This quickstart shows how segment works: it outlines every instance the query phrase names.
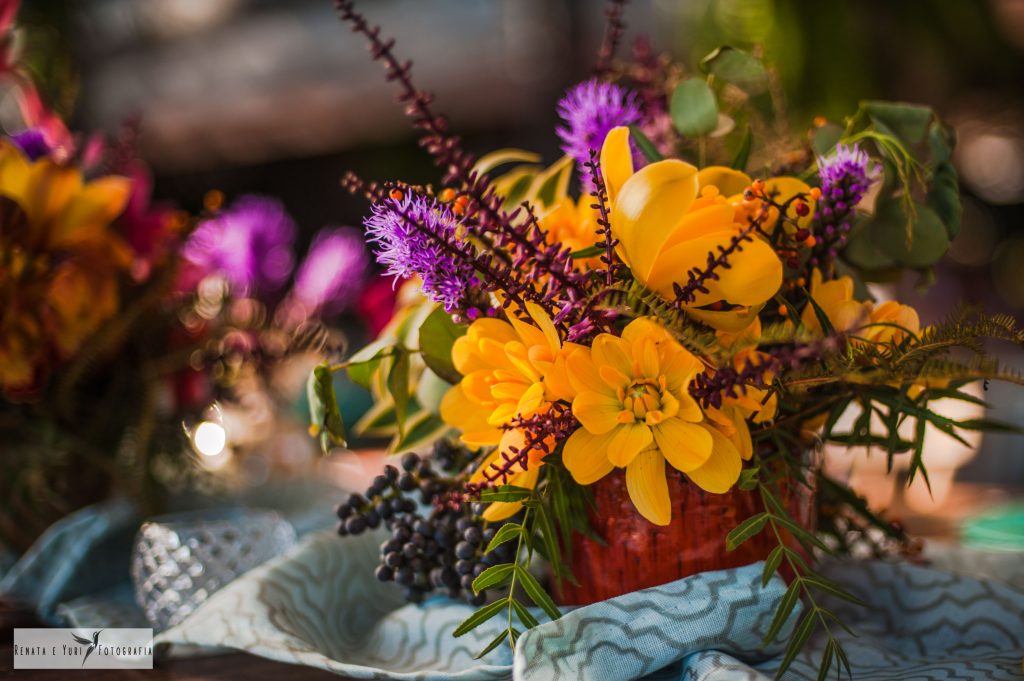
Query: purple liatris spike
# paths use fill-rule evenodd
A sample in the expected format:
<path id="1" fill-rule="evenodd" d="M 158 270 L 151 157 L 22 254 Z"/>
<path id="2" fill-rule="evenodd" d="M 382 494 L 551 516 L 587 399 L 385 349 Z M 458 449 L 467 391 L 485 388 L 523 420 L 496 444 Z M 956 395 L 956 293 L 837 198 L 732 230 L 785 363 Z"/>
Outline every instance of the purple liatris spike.
<path id="1" fill-rule="evenodd" d="M 472 265 L 464 255 L 466 248 L 459 233 L 461 224 L 448 207 L 431 197 L 410 194 L 401 199 L 388 199 L 373 206 L 371 215 L 363 221 L 370 242 L 375 243 L 376 259 L 385 268 L 387 274 L 406 279 L 419 276 L 422 282 L 422 290 L 431 299 L 442 304 L 448 313 L 466 308 L 468 295 L 477 288 L 478 279 Z"/>
<path id="2" fill-rule="evenodd" d="M 296 231 L 295 223 L 278 200 L 254 195 L 247 195 L 239 198 L 226 210 L 200 224 L 186 242 L 183 251 L 184 258 L 210 273 L 217 273 L 226 278 L 235 290 L 257 294 L 277 291 L 290 276 L 294 265 L 293 245 Z"/>
<path id="3" fill-rule="evenodd" d="M 362 235 L 357 230 L 350 228 L 325 228 L 315 236 L 305 260 L 299 266 L 294 283 L 293 296 L 310 310 L 337 313 L 344 309 L 356 296 L 367 273 L 369 261 Z"/>
<path id="4" fill-rule="evenodd" d="M 643 118 L 638 97 L 635 93 L 615 84 L 591 79 L 569 89 L 558 105 L 558 113 L 565 125 L 556 131 L 562 142 L 562 150 L 577 161 L 585 185 L 590 185 L 589 172 L 584 164 L 590 159 L 590 149 L 600 149 L 609 131 L 616 127 L 641 124 Z"/>
<path id="5" fill-rule="evenodd" d="M 823 195 L 837 203 L 843 203 L 847 206 L 853 206 L 857 204 L 878 174 L 878 167 L 872 163 L 867 153 L 856 144 L 849 146 L 839 144 L 831 156 L 818 158 L 819 173 Z"/>

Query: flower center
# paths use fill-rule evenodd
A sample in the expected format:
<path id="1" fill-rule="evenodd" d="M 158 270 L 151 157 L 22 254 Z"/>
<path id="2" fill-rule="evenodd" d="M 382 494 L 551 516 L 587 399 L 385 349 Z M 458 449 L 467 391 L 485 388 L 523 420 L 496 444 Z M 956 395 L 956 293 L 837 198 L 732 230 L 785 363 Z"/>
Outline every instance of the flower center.
<path id="1" fill-rule="evenodd" d="M 664 419 L 663 411 L 664 387 L 661 380 L 643 378 L 645 379 L 636 379 L 622 392 L 622 410 L 619 414 L 618 420 L 622 423 L 631 423 L 635 421 L 645 421 L 651 426 Z"/>

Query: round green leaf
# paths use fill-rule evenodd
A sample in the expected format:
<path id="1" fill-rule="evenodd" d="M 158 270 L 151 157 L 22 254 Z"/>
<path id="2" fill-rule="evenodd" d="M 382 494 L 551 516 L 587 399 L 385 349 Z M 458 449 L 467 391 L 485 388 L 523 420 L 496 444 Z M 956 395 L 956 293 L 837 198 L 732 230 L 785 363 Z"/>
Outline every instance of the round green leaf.
<path id="1" fill-rule="evenodd" d="M 686 137 L 696 137 L 708 134 L 716 128 L 718 121 L 718 112 L 717 103 L 713 92 L 704 80 L 697 78 L 691 78 L 678 85 L 672 95 L 670 103 L 670 112 L 674 126 L 679 133 Z"/>
<path id="2" fill-rule="evenodd" d="M 705 57 L 701 62 L 702 69 L 729 83 L 735 85 L 751 95 L 756 95 L 765 91 L 768 84 L 767 72 L 762 62 L 757 58 L 747 52 L 727 46 L 718 48 Z"/>
<path id="3" fill-rule="evenodd" d="M 913 221 L 909 244 L 907 239 L 906 218 L 898 201 L 893 200 L 881 203 L 875 217 L 869 225 L 873 240 L 877 243 L 880 250 L 898 262 L 913 267 L 925 267 L 935 264 L 945 253 L 949 245 L 949 238 L 946 228 L 933 210 L 926 205 L 916 204 L 916 217 Z"/>
<path id="4" fill-rule="evenodd" d="M 874 239 L 869 223 L 851 233 L 848 243 L 842 254 L 845 260 L 856 267 L 865 270 L 880 270 L 893 267 L 897 264 L 891 257 L 881 251 Z"/>

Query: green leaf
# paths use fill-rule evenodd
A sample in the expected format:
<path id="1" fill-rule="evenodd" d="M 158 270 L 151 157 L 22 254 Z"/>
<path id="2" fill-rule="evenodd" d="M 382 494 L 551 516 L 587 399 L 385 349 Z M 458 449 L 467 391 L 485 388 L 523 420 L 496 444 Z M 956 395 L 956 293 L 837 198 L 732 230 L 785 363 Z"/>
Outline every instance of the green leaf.
<path id="1" fill-rule="evenodd" d="M 927 202 L 942 222 L 946 229 L 948 237 L 953 240 L 959 232 L 962 215 L 962 206 L 957 173 L 952 163 L 946 161 L 937 165 L 934 170 L 927 198 Z"/>
<path id="2" fill-rule="evenodd" d="M 533 602 L 541 608 L 547 614 L 550 619 L 555 620 L 562 616 L 554 602 L 539 583 L 528 570 L 529 569 L 517 564 L 516 569 L 517 578 L 523 589 Z"/>
<path id="3" fill-rule="evenodd" d="M 835 330 L 827 314 L 814 299 L 809 292 L 805 291 L 807 298 L 808 304 L 812 306 L 815 316 L 825 335 L 831 335 L 835 333 Z"/>
<path id="4" fill-rule="evenodd" d="M 881 251 L 896 261 L 912 267 L 925 267 L 935 264 L 945 253 L 949 245 L 949 236 L 946 228 L 933 210 L 926 205 L 916 204 L 916 216 L 912 223 L 909 244 L 905 227 L 907 218 L 897 201 L 879 202 L 877 213 L 869 224 L 871 235 Z"/>
<path id="5" fill-rule="evenodd" d="M 867 112 L 874 124 L 883 132 L 892 134 L 904 141 L 911 144 L 917 144 L 923 140 L 934 114 L 930 107 L 903 103 L 876 101 L 866 101 L 861 104 L 863 110 Z"/>
<path id="6" fill-rule="evenodd" d="M 394 350 L 393 339 L 379 339 L 361 349 L 348 360 L 348 373 L 350 380 L 366 389 L 370 389 L 374 374 L 379 367 L 382 359 Z"/>
<path id="7" fill-rule="evenodd" d="M 827 156 L 836 146 L 842 138 L 844 133 L 844 129 L 836 123 L 829 122 L 822 126 L 814 128 L 811 134 L 811 146 L 815 153 L 820 156 Z"/>
<path id="8" fill-rule="evenodd" d="M 766 559 L 762 574 L 762 587 L 766 587 L 778 569 L 784 556 L 784 545 L 779 545 L 772 550 Z"/>
<path id="9" fill-rule="evenodd" d="M 539 624 L 538 620 L 529 612 L 529 610 L 516 599 L 511 599 L 510 601 L 513 608 L 523 625 L 527 628 L 532 628 L 538 626 Z"/>
<path id="10" fill-rule="evenodd" d="M 456 340 L 467 332 L 467 327 L 455 324 L 443 308 L 437 307 L 424 321 L 419 329 L 419 340 L 418 345 L 423 362 L 438 376 L 453 385 L 458 383 L 461 379 L 461 375 L 455 368 L 451 358 L 452 348 Z"/>
<path id="11" fill-rule="evenodd" d="M 956 133 L 953 127 L 936 118 L 932 123 L 929 129 L 929 145 L 932 156 L 932 163 L 937 165 L 951 161 L 952 153 L 956 143 Z"/>
<path id="12" fill-rule="evenodd" d="M 756 488 L 759 482 L 758 477 L 760 469 L 758 466 L 748 468 L 744 468 L 741 472 L 738 484 L 737 486 L 744 491 L 750 491 Z"/>
<path id="13" fill-rule="evenodd" d="M 996 420 L 981 418 L 975 419 L 967 419 L 956 422 L 956 427 L 966 430 L 1000 432 L 1012 434 L 1020 434 L 1024 433 L 1024 427 Z"/>
<path id="14" fill-rule="evenodd" d="M 656 162 L 664 159 L 664 157 L 657 149 L 651 140 L 635 125 L 629 126 L 630 137 L 635 143 L 648 162 Z"/>
<path id="15" fill-rule="evenodd" d="M 410 397 L 410 362 L 409 353 L 403 349 L 397 349 L 398 354 L 389 373 L 387 382 L 388 390 L 394 402 L 394 406 L 399 433 L 404 434 L 405 427 Z"/>
<path id="16" fill-rule="evenodd" d="M 730 167 L 737 170 L 745 170 L 752 148 L 752 141 L 753 137 L 751 128 L 747 127 L 739 147 L 734 157 L 730 163 Z"/>
<path id="17" fill-rule="evenodd" d="M 728 534 L 726 538 L 726 546 L 728 551 L 732 551 L 749 539 L 762 531 L 769 519 L 768 513 L 762 512 L 746 519 L 731 531 Z"/>
<path id="18" fill-rule="evenodd" d="M 479 593 L 487 589 L 505 585 L 510 582 L 517 566 L 513 563 L 490 566 L 474 579 L 472 586 L 474 593 Z"/>
<path id="19" fill-rule="evenodd" d="M 594 257 L 605 253 L 606 248 L 594 245 L 570 253 L 570 257 L 574 259 L 584 259 Z"/>
<path id="20" fill-rule="evenodd" d="M 801 590 L 799 578 L 795 578 L 790 584 L 776 609 L 774 617 L 764 638 L 764 644 L 768 645 L 778 636 L 799 601 L 799 597 Z"/>
<path id="21" fill-rule="evenodd" d="M 310 411 L 310 434 L 314 437 L 319 437 L 322 451 L 326 454 L 335 446 L 342 447 L 346 445 L 344 424 L 335 394 L 332 370 L 327 363 L 322 363 L 314 367 L 307 381 L 307 395 Z"/>
<path id="22" fill-rule="evenodd" d="M 374 403 L 353 427 L 353 432 L 361 436 L 374 437 L 385 436 L 389 437 L 398 431 L 392 402 L 386 398 Z"/>
<path id="23" fill-rule="evenodd" d="M 828 673 L 832 665 L 836 643 L 834 639 L 829 639 L 823 652 L 822 658 L 819 665 L 818 681 L 825 681 L 828 677 Z"/>
<path id="24" fill-rule="evenodd" d="M 718 119 L 718 109 L 714 93 L 704 80 L 697 78 L 691 78 L 684 81 L 677 86 L 671 97 L 670 104 L 670 112 L 673 123 L 678 132 L 685 137 L 697 137 L 708 134 L 716 128 Z"/>
<path id="25" fill-rule="evenodd" d="M 815 611 L 810 611 L 803 618 L 797 626 L 789 642 L 783 659 L 779 667 L 776 672 L 776 678 L 780 678 L 793 662 L 808 640 L 814 628 L 815 616 Z"/>
<path id="26" fill-rule="evenodd" d="M 390 453 L 397 454 L 419 449 L 436 441 L 448 432 L 451 427 L 435 414 L 427 410 L 421 410 L 410 414 L 405 423 L 403 432 L 393 440 L 389 447 Z"/>
<path id="27" fill-rule="evenodd" d="M 503 525 L 498 529 L 494 536 L 485 549 L 485 553 L 489 553 L 499 546 L 505 543 L 521 536 L 524 528 L 519 524 L 510 522 Z"/>
<path id="28" fill-rule="evenodd" d="M 540 154 L 520 149 L 509 148 L 495 150 L 483 156 L 473 165 L 472 172 L 479 176 L 489 173 L 496 168 L 509 163 L 536 163 L 540 162 L 542 158 Z"/>
<path id="29" fill-rule="evenodd" d="M 509 632 L 506 630 L 501 630 L 495 637 L 485 648 L 474 657 L 474 659 L 481 659 L 496 648 L 509 636 Z"/>
<path id="30" fill-rule="evenodd" d="M 842 257 L 850 264 L 863 270 L 874 271 L 884 270 L 896 266 L 896 261 L 880 249 L 873 236 L 873 231 L 869 223 L 865 223 L 851 233 L 847 244 L 842 253 Z"/>
<path id="31" fill-rule="evenodd" d="M 716 49 L 701 60 L 700 65 L 702 70 L 738 87 L 751 95 L 756 95 L 766 91 L 768 84 L 767 71 L 761 60 L 747 52 L 728 46 L 723 46 Z"/>
<path id="32" fill-rule="evenodd" d="M 803 577 L 803 581 L 807 584 L 811 585 L 818 589 L 841 599 L 864 607 L 868 607 L 867 603 L 858 597 L 843 589 L 837 584 L 815 574 L 811 574 Z"/>
<path id="33" fill-rule="evenodd" d="M 480 500 L 485 503 L 498 502 L 510 502 L 523 501 L 530 498 L 533 494 L 532 490 L 526 488 L 509 485 L 501 485 L 496 488 L 483 491 L 480 496 Z"/>
<path id="34" fill-rule="evenodd" d="M 568 187 L 575 165 L 571 156 L 566 155 L 536 176 L 527 194 L 526 198 L 542 208 L 548 208 L 554 206 L 567 195 Z"/>
<path id="35" fill-rule="evenodd" d="M 436 415 L 440 413 L 440 406 L 441 402 L 452 386 L 450 382 L 438 376 L 435 371 L 428 367 L 423 369 L 415 385 L 414 399 L 424 409 Z"/>
<path id="36" fill-rule="evenodd" d="M 503 599 L 491 603 L 484 606 L 475 612 L 458 626 L 453 633 L 453 637 L 459 637 L 471 631 L 492 617 L 503 611 L 507 604 L 507 600 Z"/>

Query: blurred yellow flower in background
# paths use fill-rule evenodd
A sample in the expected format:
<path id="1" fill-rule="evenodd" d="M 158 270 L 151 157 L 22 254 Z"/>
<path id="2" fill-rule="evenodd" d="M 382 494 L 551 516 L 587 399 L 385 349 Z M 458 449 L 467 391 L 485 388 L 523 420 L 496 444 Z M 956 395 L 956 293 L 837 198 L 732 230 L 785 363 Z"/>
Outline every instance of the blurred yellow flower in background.
<path id="1" fill-rule="evenodd" d="M 555 207 L 540 218 L 539 223 L 545 234 L 545 238 L 548 243 L 560 243 L 574 252 L 592 247 L 597 239 L 596 232 L 599 226 L 596 219 L 596 214 L 592 206 L 594 199 L 590 194 L 583 194 L 576 203 L 569 197 L 564 197 Z M 573 260 L 575 264 L 583 269 L 600 265 L 600 256 Z"/>
<path id="2" fill-rule="evenodd" d="M 679 344 L 656 322 L 645 317 L 632 321 L 619 337 L 604 333 L 594 339 L 592 347 L 568 356 L 569 379 L 577 393 L 571 407 L 581 425 L 564 444 L 563 461 L 578 484 L 592 484 L 617 468 L 624 468 L 628 493 L 638 511 L 651 522 L 664 526 L 672 519 L 664 462 L 687 474 L 693 482 L 705 490 L 716 493 L 728 491 L 738 479 L 741 466 L 741 453 L 725 434 L 705 422 L 704 413 L 688 391 L 689 384 L 704 367 L 702 361 Z"/>
<path id="3" fill-rule="evenodd" d="M 611 204 L 612 233 L 619 241 L 618 251 L 638 281 L 667 299 L 675 300 L 674 284 L 685 284 L 689 270 L 706 268 L 708 253 L 718 254 L 746 226 L 736 221 L 736 209 L 716 186 L 708 185 L 702 190 L 698 168 L 675 158 L 651 163 L 634 173 L 628 128 L 619 127 L 612 130 L 605 139 L 601 154 L 601 165 Z M 780 288 L 783 274 L 781 262 L 769 244 L 756 236 L 729 257 L 729 268 L 718 268 L 718 278 L 706 281 L 707 293 L 696 291 L 696 299 L 684 305 L 688 314 L 719 329 L 737 330 L 747 326 L 760 309 Z M 727 192 L 734 190 L 742 176 L 719 173 L 720 179 L 706 174 L 706 179 L 728 180 Z"/>
<path id="4" fill-rule="evenodd" d="M 62 358 L 73 355 L 103 322 L 115 314 L 119 304 L 119 276 L 131 265 L 131 250 L 109 225 L 124 210 L 131 184 L 126 178 L 111 176 L 85 183 L 78 168 L 59 164 L 47 157 L 31 162 L 15 146 L 0 141 L 0 207 L 4 226 L 0 234 L 0 389 L 11 393 L 31 387 L 52 351 Z"/>
<path id="5" fill-rule="evenodd" d="M 822 273 L 817 269 L 812 272 L 810 294 L 836 331 L 842 333 L 852 332 L 855 336 L 854 342 L 871 342 L 880 343 L 901 342 L 908 333 L 917 335 L 920 331 L 920 320 L 916 310 L 909 306 L 895 301 L 886 301 L 876 307 L 872 301 L 859 301 L 854 298 L 854 282 L 848 275 L 824 282 Z M 801 322 L 817 334 L 822 334 L 823 330 L 812 305 L 808 304 L 802 313 Z"/>

